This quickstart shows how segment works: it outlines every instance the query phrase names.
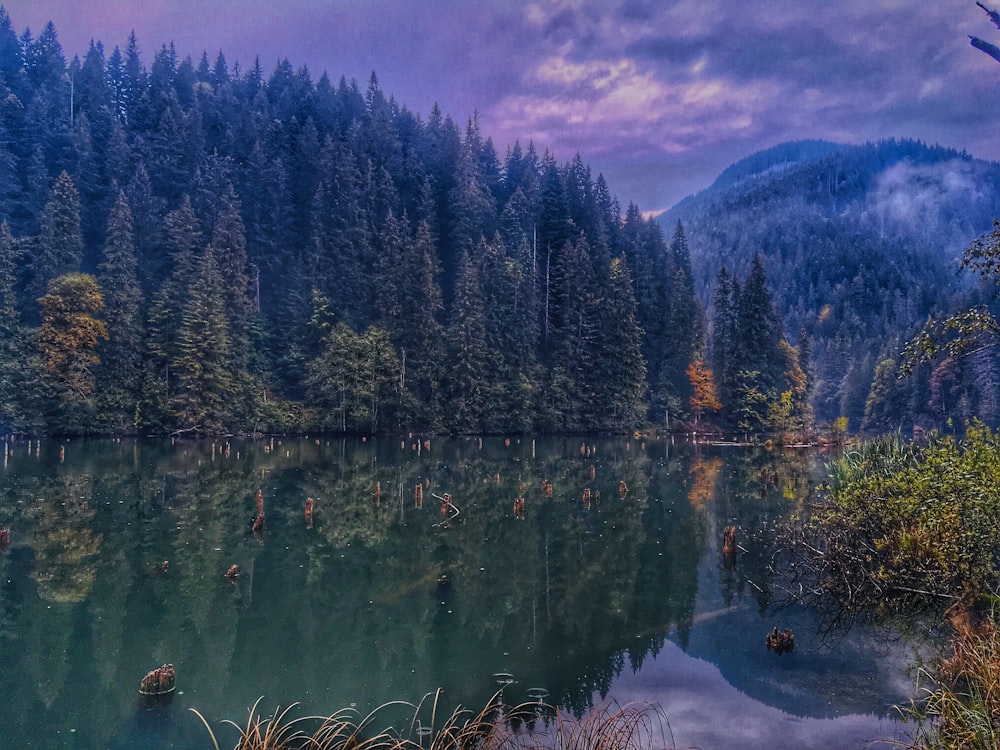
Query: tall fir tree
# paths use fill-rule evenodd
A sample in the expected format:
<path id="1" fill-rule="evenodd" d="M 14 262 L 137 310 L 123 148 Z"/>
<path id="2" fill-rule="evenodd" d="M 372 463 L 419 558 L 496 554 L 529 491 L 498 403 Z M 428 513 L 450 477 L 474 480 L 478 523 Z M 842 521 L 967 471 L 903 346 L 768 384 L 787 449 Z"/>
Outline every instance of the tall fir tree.
<path id="1" fill-rule="evenodd" d="M 779 386 L 782 362 L 776 356 L 782 333 L 781 327 L 767 283 L 761 259 L 758 254 L 754 259 L 751 270 L 741 291 L 737 310 L 738 356 L 741 370 L 760 372 L 762 389 L 767 390 Z"/>
<path id="2" fill-rule="evenodd" d="M 224 311 L 227 319 L 233 356 L 234 370 L 244 371 L 253 357 L 250 345 L 250 330 L 252 303 L 250 297 L 250 282 L 244 223 L 241 216 L 241 203 L 231 183 L 227 180 L 218 198 L 214 224 L 211 234 L 211 246 L 215 255 L 215 261 L 226 288 L 223 298 Z"/>
<path id="3" fill-rule="evenodd" d="M 602 406 L 594 421 L 588 428 L 623 432 L 630 431 L 639 425 L 646 415 L 645 397 L 647 392 L 646 367 L 642 352 L 642 330 L 639 325 L 632 278 L 623 256 L 611 260 L 607 290 L 600 304 L 600 324 L 599 339 L 589 367 L 594 379 L 595 402 Z"/>
<path id="4" fill-rule="evenodd" d="M 40 219 L 39 233 L 34 242 L 34 256 L 32 262 L 32 280 L 29 290 L 30 299 L 36 299 L 46 289 L 50 280 L 61 275 L 80 271 L 83 255 L 83 242 L 80 217 L 81 212 L 79 195 L 70 176 L 66 172 L 62 172 L 52 186 L 49 198 Z"/>
<path id="5" fill-rule="evenodd" d="M 717 275 L 714 303 L 712 331 L 712 368 L 716 376 L 719 395 L 725 414 L 732 414 L 736 392 L 736 374 L 739 369 L 737 346 L 739 342 L 737 324 L 738 287 L 734 287 L 734 280 L 724 265 Z"/>
<path id="6" fill-rule="evenodd" d="M 163 223 L 162 236 L 163 244 L 172 264 L 172 269 L 157 291 L 149 312 L 148 327 L 148 345 L 152 368 L 161 380 L 164 392 L 170 395 L 174 386 L 172 372 L 179 355 L 179 333 L 188 293 L 203 249 L 201 229 L 189 199 L 185 196 L 178 208 L 167 215 Z"/>
<path id="7" fill-rule="evenodd" d="M 98 270 L 105 303 L 104 317 L 109 338 L 99 349 L 101 363 L 98 372 L 99 394 L 102 416 L 111 430 L 120 431 L 133 428 L 140 388 L 143 333 L 140 309 L 142 296 L 139 284 L 131 212 L 124 194 L 120 192 L 108 220 L 103 258 Z"/>
<path id="8" fill-rule="evenodd" d="M 438 280 L 440 273 L 429 223 L 423 220 L 418 226 L 412 241 L 404 243 L 402 262 L 402 277 L 403 289 L 400 301 L 400 337 L 395 343 L 400 353 L 404 412 L 402 416 L 408 424 L 425 429 L 440 429 L 444 424 L 444 395 L 442 384 L 447 365 L 443 326 L 440 321 L 443 310 L 442 292 Z"/>
<path id="9" fill-rule="evenodd" d="M 6 221 L 0 223 L 0 431 L 9 432 L 26 427 L 26 418 L 24 398 L 26 376 L 24 364 L 27 360 L 27 333 L 21 322 L 15 294 L 15 273 L 16 251 L 15 240 L 8 225 Z"/>
<path id="10" fill-rule="evenodd" d="M 172 401 L 181 428 L 216 431 L 234 422 L 234 401 L 236 380 L 234 372 L 229 327 L 224 304 L 225 286 L 218 267 L 214 250 L 209 246 L 204 252 L 188 288 L 176 340 L 176 353 L 173 366 L 177 382 Z"/>
<path id="11" fill-rule="evenodd" d="M 451 408 L 445 419 L 459 432 L 477 432 L 482 429 L 486 412 L 492 405 L 485 399 L 490 388 L 491 374 L 489 370 L 490 357 L 487 346 L 482 284 L 478 269 L 471 255 L 466 252 L 460 262 L 448 333 L 449 351 L 449 364 L 447 380 L 448 403 Z"/>

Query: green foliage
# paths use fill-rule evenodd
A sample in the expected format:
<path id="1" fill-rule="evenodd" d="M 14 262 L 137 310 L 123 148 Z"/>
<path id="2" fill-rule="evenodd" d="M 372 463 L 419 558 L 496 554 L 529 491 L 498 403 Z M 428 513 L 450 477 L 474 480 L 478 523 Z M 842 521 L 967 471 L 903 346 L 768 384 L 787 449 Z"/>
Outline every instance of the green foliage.
<path id="1" fill-rule="evenodd" d="M 994 346 L 1000 338 L 1000 322 L 986 309 L 969 309 L 944 318 L 929 321 L 920 332 L 909 341 L 903 351 L 903 359 L 900 370 L 902 375 L 906 376 L 913 373 L 918 364 L 930 362 L 944 355 L 951 357 L 967 356 Z"/>
<path id="2" fill-rule="evenodd" d="M 1000 527 L 995 523 L 1000 511 L 1000 438 L 981 424 L 969 425 L 963 439 L 936 437 L 924 446 L 906 442 L 897 434 L 866 443 L 831 465 L 833 503 L 817 517 L 818 529 L 824 545 L 821 586 L 842 599 L 845 605 L 854 608 L 873 606 L 897 611 L 916 605 L 940 604 L 960 600 L 972 605 L 1000 587 L 1000 573 L 994 553 L 1000 543 Z"/>
<path id="3" fill-rule="evenodd" d="M 375 432 L 391 425 L 400 375 L 399 363 L 386 331 L 370 326 L 364 334 L 356 334 L 347 324 L 339 323 L 324 337 L 322 353 L 308 364 L 305 382 L 310 402 L 318 407 L 321 413 L 319 428 L 344 432 Z"/>

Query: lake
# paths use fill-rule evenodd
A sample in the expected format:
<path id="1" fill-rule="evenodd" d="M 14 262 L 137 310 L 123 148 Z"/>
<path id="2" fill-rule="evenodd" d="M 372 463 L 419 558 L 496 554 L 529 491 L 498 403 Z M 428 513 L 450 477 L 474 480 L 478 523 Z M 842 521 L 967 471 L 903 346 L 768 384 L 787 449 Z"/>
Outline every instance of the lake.
<path id="1" fill-rule="evenodd" d="M 258 697 L 262 714 L 298 701 L 293 715 L 328 714 L 349 705 L 364 713 L 390 700 L 416 701 L 440 687 L 449 705 L 484 706 L 499 688 L 512 705 L 538 696 L 574 715 L 607 702 L 649 701 L 660 707 L 669 724 L 668 746 L 712 748 L 863 748 L 871 740 L 907 736 L 892 706 L 909 701 L 914 680 L 906 671 L 920 645 L 882 630 L 857 627 L 846 633 L 830 633 L 808 610 L 775 607 L 768 570 L 776 523 L 808 501 L 822 475 L 823 454 L 623 438 L 290 438 L 260 440 L 20 441 L 4 444 L 0 528 L 10 529 L 11 547 L 0 555 L 0 737 L 7 748 L 210 748 L 210 740 L 191 708 L 205 714 L 226 747 L 233 745 L 222 719 L 243 720 Z M 166 662 L 176 666 L 176 689 L 171 699 L 151 707 L 139 701 L 142 676 Z M 795 651 L 779 656 L 765 649 L 765 635 L 775 626 L 795 631 Z M 738 527 L 735 566 L 722 557 L 723 529 Z M 307 497 L 314 499 L 311 524 L 306 517 Z M 264 518 L 257 533 L 258 491 Z"/>

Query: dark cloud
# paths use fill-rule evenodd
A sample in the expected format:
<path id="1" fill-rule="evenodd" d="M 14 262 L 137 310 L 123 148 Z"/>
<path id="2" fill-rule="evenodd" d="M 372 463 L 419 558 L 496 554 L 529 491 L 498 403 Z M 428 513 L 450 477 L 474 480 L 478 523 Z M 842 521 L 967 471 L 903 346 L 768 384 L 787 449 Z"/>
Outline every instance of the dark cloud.
<path id="1" fill-rule="evenodd" d="M 1000 114 L 1000 66 L 968 45 L 968 33 L 1000 43 L 1000 35 L 972 0 L 940 0 L 924 3 L 895 0 L 743 0 L 514 0 L 456 3 L 446 0 L 188 0 L 2 0 L 17 27 L 38 29 L 53 19 L 68 56 L 84 53 L 90 38 L 103 40 L 107 49 L 124 42 L 134 27 L 147 63 L 161 43 L 173 40 L 182 54 L 223 51 L 229 61 L 248 65 L 258 54 L 266 70 L 284 56 L 312 72 L 362 81 L 375 69 L 385 91 L 416 112 L 426 114 L 436 102 L 459 123 L 478 110 L 484 132 L 492 135 L 500 152 L 516 140 L 552 150 L 562 160 L 579 151 L 597 173 L 603 172 L 623 202 L 635 201 L 643 208 L 658 209 L 711 182 L 719 170 L 740 157 L 789 139 L 820 138 L 850 143 L 887 137 L 913 137 L 969 150 L 974 155 L 1000 159 L 1000 143 L 992 136 Z"/>

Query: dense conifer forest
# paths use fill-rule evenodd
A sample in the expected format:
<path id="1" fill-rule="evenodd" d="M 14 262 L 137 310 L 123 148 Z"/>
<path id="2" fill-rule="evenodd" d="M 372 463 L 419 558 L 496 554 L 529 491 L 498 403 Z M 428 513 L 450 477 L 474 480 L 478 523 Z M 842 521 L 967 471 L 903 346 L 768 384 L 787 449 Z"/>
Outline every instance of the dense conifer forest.
<path id="1" fill-rule="evenodd" d="M 435 107 L 424 119 L 382 92 L 374 73 L 364 87 L 280 62 L 272 71 L 228 65 L 224 56 L 181 59 L 171 44 L 145 58 L 135 37 L 109 51 L 94 42 L 84 56 L 66 60 L 53 23 L 37 34 L 17 34 L 7 12 L 0 11 L 0 423 L 3 430 L 68 433 L 303 430 L 618 431 L 643 423 L 648 403 L 685 395 L 685 369 L 701 344 L 702 326 L 686 324 L 679 335 L 665 336 L 667 319 L 701 320 L 682 231 L 670 240 L 633 205 L 622 210 L 602 176 L 595 177 L 580 156 L 565 164 L 530 144 L 513 144 L 500 156 L 473 116 L 462 126 Z"/>
<path id="2" fill-rule="evenodd" d="M 853 147 L 815 141 L 784 144 L 744 159 L 723 172 L 710 188 L 679 203 L 661 219 L 665 227 L 682 220 L 690 238 L 697 297 L 709 301 L 726 282 L 719 267 L 745 274 L 757 263 L 764 263 L 777 310 L 796 344 L 809 352 L 813 413 L 820 424 L 845 418 L 850 430 L 874 432 L 954 426 L 976 416 L 994 425 L 1000 420 L 1000 366 L 994 346 L 969 355 L 919 365 L 910 377 L 901 377 L 901 350 L 928 319 L 974 306 L 997 311 L 995 283 L 977 285 L 974 273 L 959 273 L 959 256 L 975 239 L 991 230 L 993 220 L 1000 216 L 1000 166 L 954 150 L 910 140 L 888 140 Z"/>
<path id="3" fill-rule="evenodd" d="M 304 431 L 615 432 L 647 425 L 789 432 L 844 416 L 855 430 L 1000 412 L 995 363 L 990 355 L 928 369 L 900 386 L 894 377 L 899 346 L 933 309 L 945 309 L 969 290 L 941 280 L 951 275 L 939 245 L 983 231 L 983 216 L 999 215 L 996 168 L 956 153 L 902 141 L 850 148 L 819 142 L 792 144 L 733 165 L 711 189 L 684 202 L 659 222 L 618 201 L 602 175 L 594 176 L 581 154 L 564 164 L 535 143 L 495 146 L 473 115 L 462 125 L 435 106 L 424 118 L 382 91 L 374 72 L 364 86 L 279 62 L 271 71 L 228 64 L 224 56 L 181 57 L 171 43 L 145 54 L 134 36 L 109 51 L 98 42 L 68 61 L 51 22 L 39 34 L 17 33 L 11 17 L 0 11 L 0 430 L 68 434 Z M 959 162 L 984 188 L 966 210 L 957 204 L 917 225 L 870 201 L 890 167 Z"/>

